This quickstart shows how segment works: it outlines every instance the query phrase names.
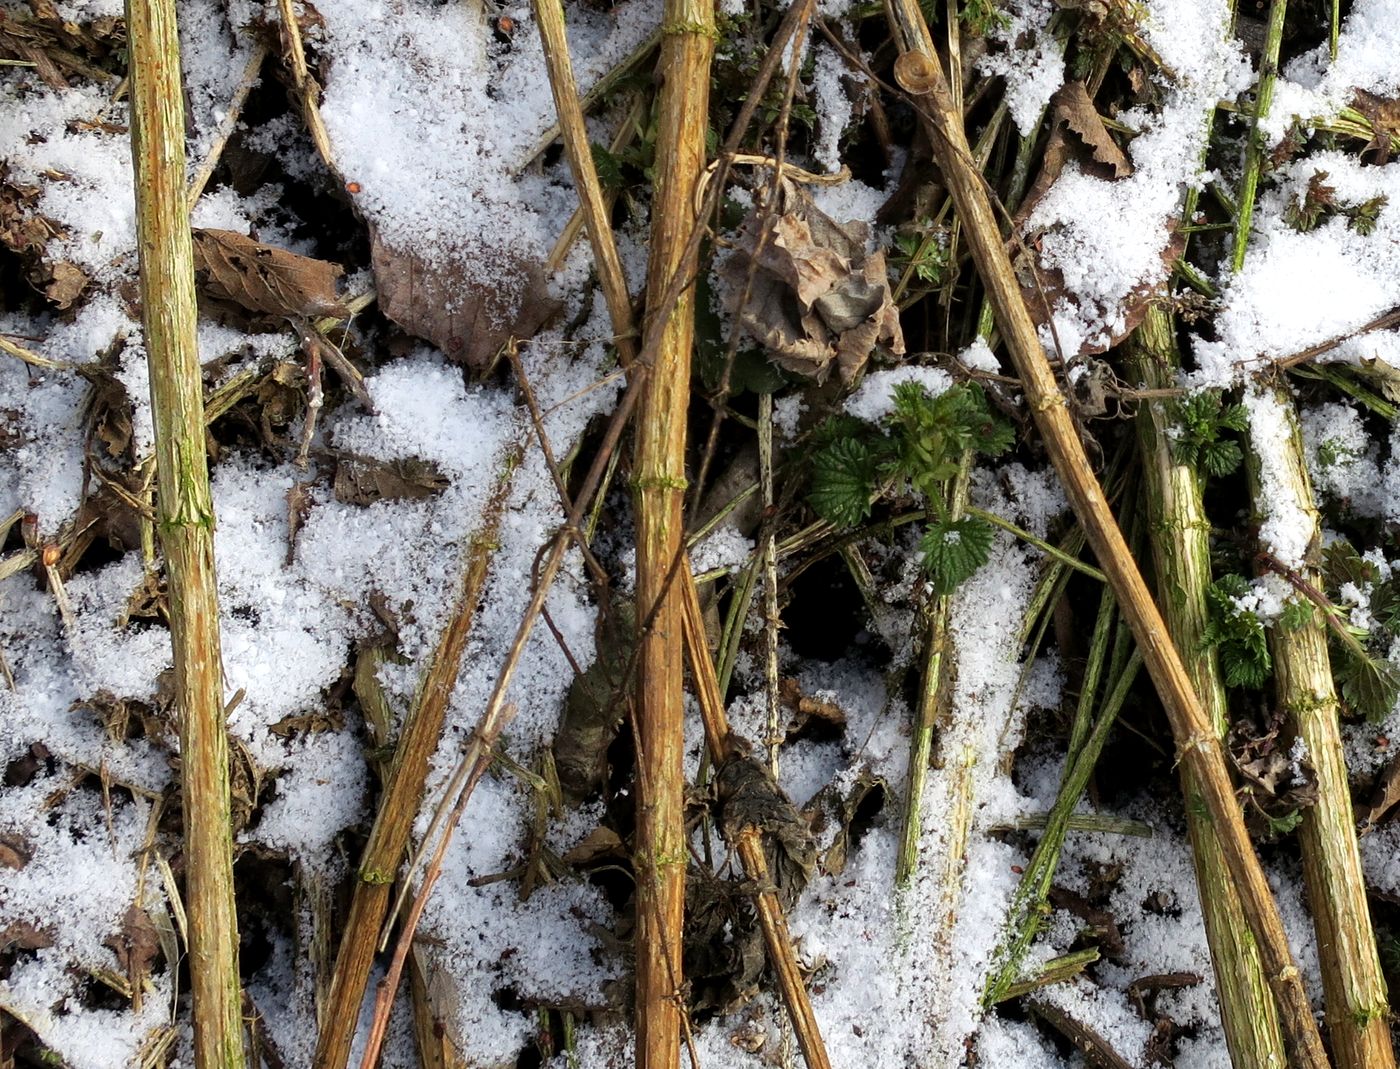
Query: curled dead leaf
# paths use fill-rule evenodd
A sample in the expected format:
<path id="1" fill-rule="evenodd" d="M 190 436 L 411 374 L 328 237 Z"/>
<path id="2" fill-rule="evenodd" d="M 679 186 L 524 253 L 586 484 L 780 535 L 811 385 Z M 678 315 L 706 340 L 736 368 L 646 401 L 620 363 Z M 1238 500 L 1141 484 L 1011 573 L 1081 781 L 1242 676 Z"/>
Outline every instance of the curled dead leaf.
<path id="1" fill-rule="evenodd" d="M 728 840 L 733 843 L 744 827 L 756 827 L 762 832 L 769 873 L 784 908 L 790 907 L 816 870 L 816 848 L 809 824 L 774 780 L 767 768 L 742 748 L 716 770 L 714 782 L 720 823 Z"/>
<path id="2" fill-rule="evenodd" d="M 156 927 L 145 910 L 133 904 L 127 908 L 118 931 L 109 936 L 104 945 L 113 951 L 118 961 L 121 971 L 135 982 L 149 973 L 150 967 L 160 952 L 160 938 Z"/>
<path id="3" fill-rule="evenodd" d="M 780 195 L 781 214 L 760 218 L 756 213 L 744 224 L 736 250 L 720 269 L 728 290 L 730 307 L 747 333 L 763 346 L 776 364 L 789 371 L 823 382 L 834 366 L 845 383 L 856 377 L 878 344 L 884 343 L 897 356 L 905 351 L 898 310 L 892 299 L 883 251 L 866 252 L 870 228 L 862 222 L 839 224 L 816 208 L 801 188 L 784 179 Z"/>
<path id="4" fill-rule="evenodd" d="M 598 827 L 588 834 L 576 845 L 563 855 L 564 862 L 570 865 L 583 866 L 609 859 L 619 861 L 625 860 L 628 854 L 619 835 L 608 827 Z"/>
<path id="5" fill-rule="evenodd" d="M 205 229 L 195 229 L 194 234 L 195 265 L 206 293 L 215 299 L 230 301 L 250 312 L 278 316 L 347 316 L 347 312 L 337 297 L 337 284 L 344 272 L 341 265 L 293 253 L 288 250 L 265 244 L 233 231 Z"/>
<path id="6" fill-rule="evenodd" d="M 6 833 L 0 835 L 0 867 L 8 868 L 12 870 L 21 870 L 27 865 L 32 856 L 32 851 L 26 842 L 18 836 Z"/>

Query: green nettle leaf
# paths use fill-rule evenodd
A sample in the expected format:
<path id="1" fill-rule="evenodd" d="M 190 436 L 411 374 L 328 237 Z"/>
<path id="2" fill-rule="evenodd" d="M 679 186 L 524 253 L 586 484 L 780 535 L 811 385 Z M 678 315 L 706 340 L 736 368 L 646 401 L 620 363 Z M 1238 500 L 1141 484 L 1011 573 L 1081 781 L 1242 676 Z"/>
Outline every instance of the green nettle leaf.
<path id="1" fill-rule="evenodd" d="M 1211 477 L 1222 477 L 1235 471 L 1244 459 L 1240 445 L 1232 440 L 1221 440 L 1205 444 L 1200 451 L 1200 465 Z"/>
<path id="2" fill-rule="evenodd" d="M 1248 417 L 1246 409 L 1240 404 L 1230 404 L 1222 409 L 1216 421 L 1217 426 L 1242 434 L 1248 430 Z"/>
<path id="3" fill-rule="evenodd" d="M 999 455 L 1014 445 L 1014 430 L 991 414 L 981 388 L 971 383 L 958 384 L 933 398 L 920 383 L 904 381 L 894 388 L 894 410 L 890 418 L 891 430 L 898 445 L 898 457 L 894 464 L 895 473 L 906 478 L 919 490 L 932 498 L 937 496 L 939 484 L 957 472 L 963 452 L 970 449 L 989 456 Z"/>
<path id="4" fill-rule="evenodd" d="M 868 516 L 878 476 L 878 460 L 862 440 L 847 437 L 836 439 L 819 450 L 813 457 L 813 468 L 809 501 L 815 511 L 824 519 L 839 526 L 855 526 Z"/>
<path id="5" fill-rule="evenodd" d="M 1296 631 L 1313 622 L 1315 615 L 1313 603 L 1305 597 L 1294 597 L 1286 602 L 1279 618 L 1279 625 L 1288 631 Z"/>
<path id="6" fill-rule="evenodd" d="M 1280 817 L 1265 815 L 1265 819 L 1267 823 L 1267 837 L 1271 840 L 1279 838 L 1291 833 L 1302 823 L 1303 814 L 1301 809 L 1295 809 Z"/>
<path id="7" fill-rule="evenodd" d="M 1391 713 L 1400 694 L 1400 670 L 1391 661 L 1381 658 L 1360 656 L 1348 651 L 1343 654 L 1340 665 L 1334 665 L 1334 671 L 1339 682 L 1343 699 L 1352 710 L 1373 722 L 1380 721 Z"/>
<path id="8" fill-rule="evenodd" d="M 1211 617 L 1203 633 L 1203 645 L 1217 649 L 1227 686 L 1257 689 L 1265 685 L 1270 677 L 1272 665 L 1264 626 L 1255 614 L 1240 608 L 1236 600 L 1248 590 L 1249 583 L 1242 575 L 1225 575 L 1215 582 L 1208 591 Z"/>
<path id="9" fill-rule="evenodd" d="M 590 143 L 591 153 L 600 184 L 606 192 L 619 192 L 624 188 L 625 182 L 622 167 L 622 162 L 618 157 L 598 143 Z"/>
<path id="10" fill-rule="evenodd" d="M 1247 429 L 1247 414 L 1243 406 L 1237 404 L 1223 405 L 1218 392 L 1201 392 L 1189 396 L 1178 405 L 1176 410 L 1179 432 L 1173 448 L 1174 459 L 1179 463 L 1200 468 L 1207 476 L 1221 477 L 1236 471 L 1243 459 L 1243 453 L 1238 443 L 1221 435 L 1226 431 L 1241 433 Z"/>
<path id="11" fill-rule="evenodd" d="M 1393 637 L 1400 631 L 1400 580 L 1392 579 L 1377 586 L 1371 591 L 1369 610 L 1381 629 Z"/>
<path id="12" fill-rule="evenodd" d="M 986 521 L 973 517 L 963 517 L 957 520 L 948 520 L 929 526 L 920 544 L 924 565 L 937 592 L 941 594 L 951 593 L 957 586 L 972 575 L 988 560 L 995 533 L 993 528 Z"/>

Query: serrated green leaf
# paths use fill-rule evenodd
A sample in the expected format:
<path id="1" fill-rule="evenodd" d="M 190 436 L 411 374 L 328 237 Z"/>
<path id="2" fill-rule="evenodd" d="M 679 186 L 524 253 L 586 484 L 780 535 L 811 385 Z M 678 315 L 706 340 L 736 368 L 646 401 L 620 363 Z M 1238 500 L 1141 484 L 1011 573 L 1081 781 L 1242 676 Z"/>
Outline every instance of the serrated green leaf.
<path id="1" fill-rule="evenodd" d="M 1334 672 L 1340 684 L 1343 700 L 1355 712 L 1374 722 L 1381 720 L 1391 713 L 1400 694 L 1400 672 L 1394 664 L 1386 659 L 1360 656 L 1347 652 L 1342 655 L 1340 665 L 1334 665 Z"/>
<path id="2" fill-rule="evenodd" d="M 607 192 L 620 192 L 625 184 L 622 160 L 617 156 L 598 143 L 589 143 L 600 186 Z"/>
<path id="3" fill-rule="evenodd" d="M 1222 477 L 1235 471 L 1242 462 L 1243 454 L 1240 445 L 1232 440 L 1218 440 L 1203 445 L 1200 451 L 1199 465 L 1210 477 Z"/>
<path id="4" fill-rule="evenodd" d="M 1267 825 L 1267 837 L 1272 841 L 1292 832 L 1302 823 L 1303 814 L 1301 809 L 1295 809 L 1284 815 L 1277 817 L 1264 814 Z"/>
<path id="5" fill-rule="evenodd" d="M 1285 604 L 1279 618 L 1279 626 L 1288 631 L 1296 631 L 1313 622 L 1315 615 L 1313 603 L 1305 597 L 1295 597 L 1288 600 Z"/>
<path id="6" fill-rule="evenodd" d="M 972 575 L 988 560 L 995 533 L 991 525 L 976 517 L 964 517 L 955 521 L 946 521 L 930 526 L 921 540 L 920 547 L 925 568 L 936 591 L 941 594 L 951 593 L 960 584 Z"/>
<path id="7" fill-rule="evenodd" d="M 876 459 L 863 442 L 854 438 L 842 438 L 832 442 L 814 455 L 809 502 L 818 515 L 836 525 L 846 527 L 855 526 L 868 516 L 878 474 Z"/>
<path id="8" fill-rule="evenodd" d="M 1272 663 L 1264 627 L 1255 614 L 1241 609 L 1235 600 L 1249 590 L 1249 581 L 1239 574 L 1226 574 L 1211 585 L 1207 594 L 1211 615 L 1203 634 L 1203 646 L 1216 647 L 1227 686 L 1255 689 L 1262 687 L 1269 679 Z"/>
<path id="9" fill-rule="evenodd" d="M 1240 433 L 1248 431 L 1248 416 L 1247 411 L 1242 404 L 1230 404 L 1222 409 L 1216 422 L 1218 426 Z"/>
<path id="10" fill-rule="evenodd" d="M 1323 552 L 1323 573 L 1329 591 L 1338 591 L 1345 583 L 1351 583 L 1362 589 L 1376 580 L 1380 574 L 1377 565 L 1361 556 L 1346 539 L 1337 539 L 1328 545 Z"/>

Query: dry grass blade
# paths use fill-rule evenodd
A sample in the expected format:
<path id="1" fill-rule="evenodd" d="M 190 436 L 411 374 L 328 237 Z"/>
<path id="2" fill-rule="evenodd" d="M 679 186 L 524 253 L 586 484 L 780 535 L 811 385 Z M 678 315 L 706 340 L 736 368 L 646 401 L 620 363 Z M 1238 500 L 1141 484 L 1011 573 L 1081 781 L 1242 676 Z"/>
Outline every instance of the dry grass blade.
<path id="1" fill-rule="evenodd" d="M 560 126 L 598 268 L 598 275 L 615 329 L 631 325 L 631 304 L 621 263 L 608 221 L 609 213 L 593 161 L 582 109 L 579 100 L 568 47 L 562 0 L 533 0 Z M 635 339 L 619 336 L 616 340 L 625 365 L 631 363 L 635 353 Z"/>
<path id="2" fill-rule="evenodd" d="M 694 273 L 694 188 L 704 167 L 711 64 L 715 39 L 713 0 L 666 0 L 659 67 L 665 76 L 658 98 L 655 181 L 647 286 L 649 330 L 660 334 L 639 406 L 635 449 L 637 616 L 652 622 L 639 636 L 637 693 L 638 797 L 635 861 L 637 884 L 636 999 L 636 1063 L 640 1069 L 673 1069 L 680 1062 L 682 929 L 688 856 L 684 823 L 684 687 L 681 646 L 684 612 L 682 592 L 670 583 L 672 564 L 680 559 L 684 538 L 685 445 L 694 334 L 694 289 L 685 285 L 670 302 L 673 280 Z"/>
<path id="3" fill-rule="evenodd" d="M 1283 1024 L 1300 1065 L 1312 1069 L 1329 1065 L 1270 887 L 1255 855 L 1237 803 L 1221 743 L 1199 701 L 1181 659 L 1120 532 L 1080 441 L 1064 396 L 1048 364 L 1003 243 L 990 198 L 972 159 L 966 135 L 918 8 L 912 0 L 897 0 L 892 11 L 902 53 L 895 67 L 898 83 L 916 98 L 932 128 L 936 156 L 951 193 L 978 270 L 995 308 L 998 322 L 1048 452 L 1076 514 L 1114 590 L 1168 714 L 1180 757 L 1200 784 L 1200 798 L 1219 833 L 1231 876 L 1239 891 L 1281 1009 Z"/>
<path id="4" fill-rule="evenodd" d="M 830 1069 L 830 1061 L 797 962 L 785 917 L 770 878 L 760 829 L 749 824 L 740 831 L 735 846 L 748 879 L 758 887 L 757 910 L 767 950 L 799 1044 L 809 1069 Z M 732 757 L 733 742 L 714 665 L 706 640 L 703 615 L 693 574 L 688 566 L 683 566 L 679 583 L 685 602 L 684 630 L 687 653 L 694 675 L 709 751 L 716 767 Z"/>
<path id="5" fill-rule="evenodd" d="M 507 449 L 469 554 L 461 586 L 449 623 L 440 639 L 398 744 L 376 819 L 359 866 L 349 917 L 343 930 L 314 1062 L 317 1069 L 341 1069 L 348 1060 L 381 929 L 390 905 L 391 887 L 408 847 L 412 824 L 420 808 L 429 761 L 437 748 L 450 699 L 496 547 L 501 517 L 521 458 L 521 447 L 516 443 Z"/>
<path id="6" fill-rule="evenodd" d="M 133 160 L 135 170 L 142 315 L 155 428 L 159 531 L 166 561 L 180 737 L 185 849 L 185 901 L 189 916 L 195 1059 L 197 1069 L 240 1069 L 245 1064 L 232 863 L 230 784 L 213 548 L 214 515 L 207 470 L 202 378 L 197 344 L 193 252 L 186 197 L 185 130 L 175 7 L 172 0 L 132 0 L 127 4 Z"/>
<path id="7" fill-rule="evenodd" d="M 238 85 L 215 132 L 212 144 L 190 181 L 187 197 L 189 206 L 192 210 L 202 194 L 218 163 L 228 141 L 238 127 L 247 98 L 258 82 L 267 51 L 263 45 L 259 44 L 254 47 Z"/>
<path id="8" fill-rule="evenodd" d="M 283 48 L 297 94 L 300 98 L 304 119 L 313 144 L 328 167 L 335 169 L 335 158 L 330 146 L 330 138 L 319 110 L 320 87 L 310 72 L 306 59 L 302 35 L 293 0 L 278 0 L 278 7 Z"/>

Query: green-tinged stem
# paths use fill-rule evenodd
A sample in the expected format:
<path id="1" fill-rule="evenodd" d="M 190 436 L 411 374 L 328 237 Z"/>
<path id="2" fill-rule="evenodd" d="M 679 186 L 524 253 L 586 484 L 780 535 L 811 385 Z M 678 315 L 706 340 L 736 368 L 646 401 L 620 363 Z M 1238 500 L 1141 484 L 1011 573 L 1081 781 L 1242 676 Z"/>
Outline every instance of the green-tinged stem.
<path id="1" fill-rule="evenodd" d="M 1242 267 L 1248 243 L 1259 180 L 1265 153 L 1265 146 L 1260 126 L 1262 119 L 1268 115 L 1278 72 L 1279 56 L 1287 5 L 1286 0 L 1271 0 L 1251 128 L 1246 150 L 1244 173 L 1240 191 L 1232 260 L 1233 268 L 1236 272 Z"/>
<path id="2" fill-rule="evenodd" d="M 1367 900 L 1339 722 L 1340 710 L 1329 660 L 1327 626 L 1316 612 L 1311 620 L 1296 628 L 1273 627 L 1269 632 L 1277 701 L 1289 715 L 1290 726 L 1303 741 L 1317 778 L 1317 800 L 1305 810 L 1299 832 L 1305 882 L 1317 937 L 1327 1011 L 1326 1018 L 1338 1069 L 1393 1069 L 1395 1062 L 1388 1021 L 1389 1005 Z M 1259 513 L 1282 507 L 1307 516 L 1311 527 L 1309 546 L 1320 546 L 1321 531 L 1292 400 L 1282 387 L 1271 388 L 1252 404 L 1272 405 L 1290 428 L 1281 455 L 1270 458 L 1271 476 L 1267 499 L 1263 495 L 1259 478 L 1260 458 L 1250 451 L 1251 490 Z M 1306 584 L 1319 589 L 1321 580 L 1314 567 L 1286 561 Z"/>
<path id="3" fill-rule="evenodd" d="M 923 675 L 913 737 L 911 743 L 900 847 L 895 869 L 895 887 L 906 887 L 917 865 L 919 841 L 922 833 L 920 811 L 939 713 L 948 696 L 950 645 L 948 629 L 952 600 L 952 594 L 935 595 L 925 611 L 925 638 Z M 946 500 L 947 509 L 951 518 L 956 519 L 966 507 L 972 457 L 971 451 L 964 451 L 958 472 L 949 483 Z M 951 851 L 960 859 L 964 851 L 955 845 Z M 956 825 L 965 829 L 969 822 L 954 820 Z"/>
<path id="4" fill-rule="evenodd" d="M 135 179 L 142 318 L 155 426 L 158 530 L 166 564 L 181 751 L 181 779 L 185 842 L 185 903 L 188 919 L 196 1069 L 241 1069 L 245 1065 L 232 862 L 230 783 L 213 545 L 214 513 L 207 471 L 202 378 L 197 339 L 192 240 L 186 198 L 185 130 L 178 35 L 174 0 L 129 0 L 126 13 L 130 61 L 131 137 Z"/>
<path id="5" fill-rule="evenodd" d="M 1147 524 L 1156 572 L 1158 596 L 1170 632 L 1179 649 L 1195 651 L 1186 667 L 1218 734 L 1225 732 L 1227 707 L 1215 652 L 1203 643 L 1208 617 L 1207 591 L 1211 583 L 1209 528 L 1197 472 L 1174 459 L 1171 404 L 1160 400 L 1148 402 L 1138 410 L 1137 429 L 1141 448 Z M 1276 1006 L 1211 823 L 1191 801 L 1199 792 L 1191 772 L 1182 768 L 1189 835 L 1227 1045 L 1236 1066 L 1282 1067 L 1287 1064 Z M 1129 366 L 1136 381 L 1147 389 L 1173 384 L 1179 363 L 1172 319 L 1164 309 L 1152 307 L 1127 348 Z"/>
<path id="6" fill-rule="evenodd" d="M 1135 651 L 1104 701 L 1079 753 L 1068 762 L 1056 800 L 1047 818 L 1045 830 L 1026 868 L 1013 899 L 1008 919 L 1009 937 L 1001 953 L 999 967 L 989 982 L 983 1001 L 985 1007 L 1001 1001 L 1014 983 L 1021 979 L 1019 972 L 1024 955 L 1035 937 L 1068 829 L 1070 817 L 1089 781 L 1113 725 L 1143 662 L 1141 655 Z"/>

